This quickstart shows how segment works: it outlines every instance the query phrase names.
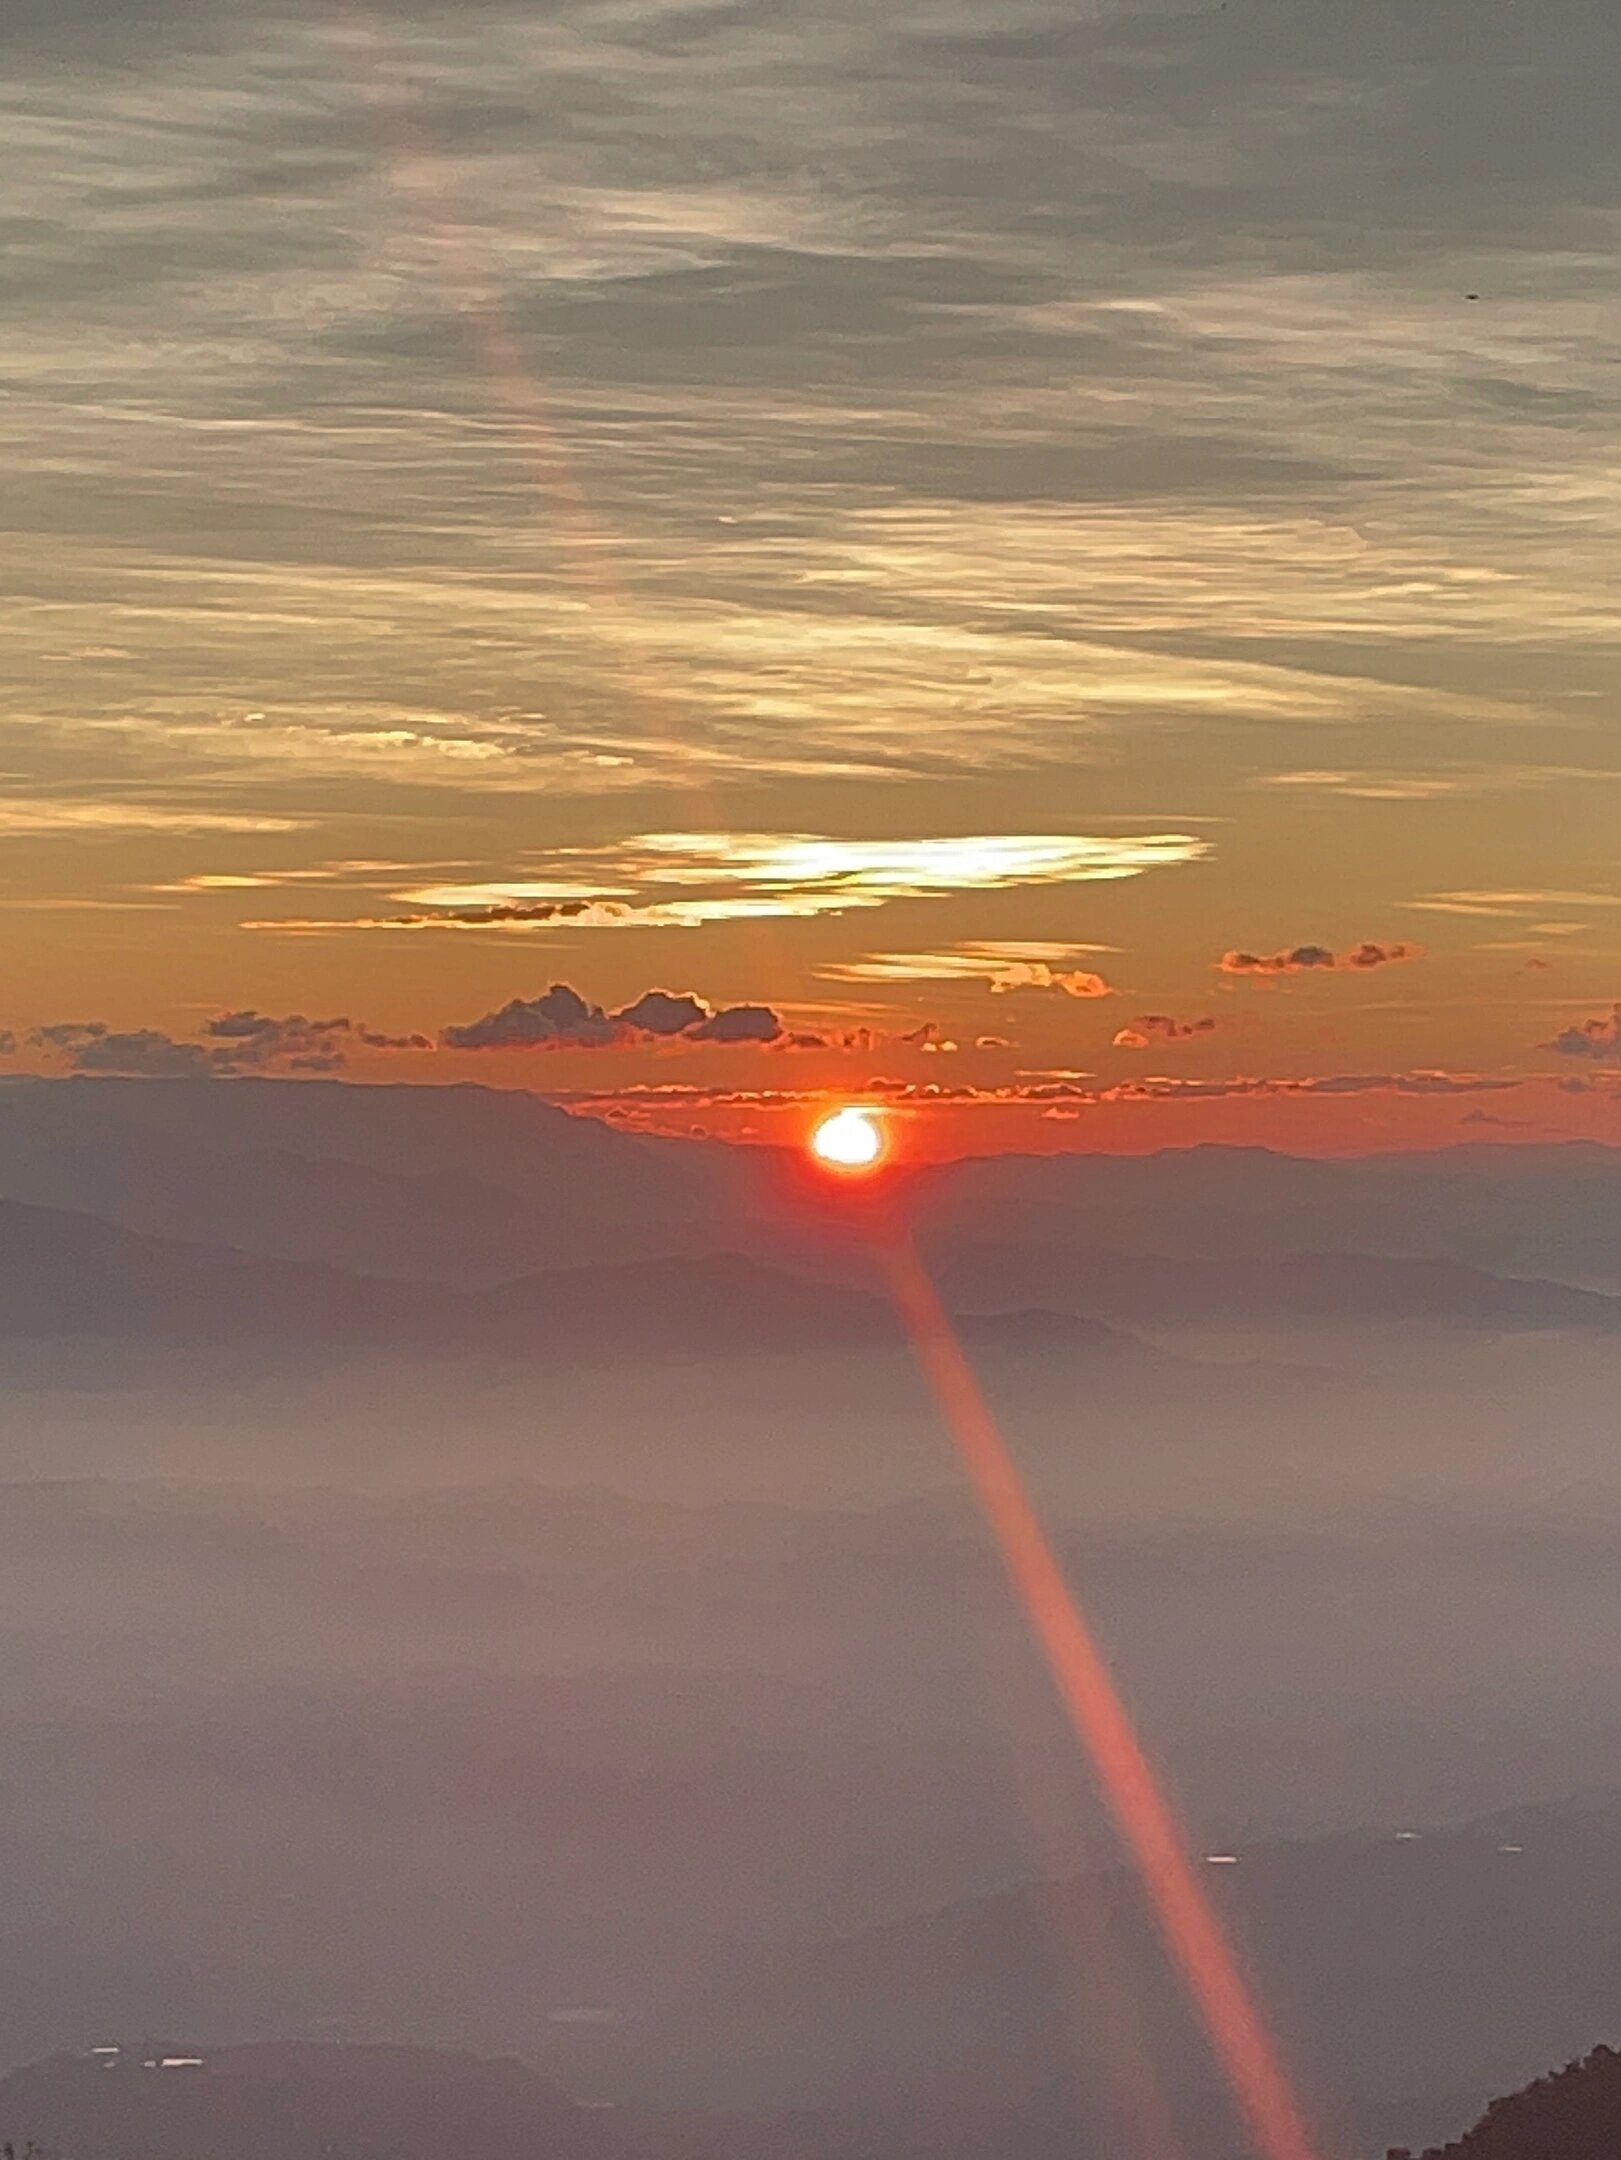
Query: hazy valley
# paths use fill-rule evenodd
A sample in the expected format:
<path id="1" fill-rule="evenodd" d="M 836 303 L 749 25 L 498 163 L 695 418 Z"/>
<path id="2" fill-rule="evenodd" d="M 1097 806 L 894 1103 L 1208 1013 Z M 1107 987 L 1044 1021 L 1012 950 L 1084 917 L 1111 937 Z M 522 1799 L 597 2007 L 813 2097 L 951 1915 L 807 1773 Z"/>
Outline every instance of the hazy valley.
<path id="1" fill-rule="evenodd" d="M 1202 2153 L 1225 2132 L 1202 2061 L 885 1296 L 874 1243 L 915 1234 L 1047 1515 L 1312 2102 L 1353 2144 L 1440 2134 L 1486 2096 L 1592 2044 L 1621 2019 L 1621 1802 L 1606 1797 L 1621 1731 L 1608 1643 L 1621 1503 L 1609 1412 L 1621 1363 L 1616 1303 L 1567 1231 L 1568 1153 L 1478 1151 L 1437 1169 L 1191 1155 L 1124 1164 L 968 1164 L 918 1176 L 881 1227 L 812 1201 L 772 1157 L 631 1139 L 519 1097 L 278 1083 L 81 1083 L 0 1090 L 0 1359 L 6 1367 L 0 1721 L 15 1794 L 0 1840 L 8 1946 L 0 2025 L 9 2059 L 155 2032 L 198 2046 L 304 2037 L 410 2041 L 518 2056 L 650 2142 L 754 2150 L 833 2093 L 819 2137 L 846 2152 L 1109 2140 L 1123 2044 L 1089 1991 L 1120 1992 Z M 276 1213 L 286 1191 L 328 1193 L 295 1254 Z M 199 1243 L 183 1195 L 233 1194 Z M 465 1118 L 480 1127 L 482 1176 L 455 1169 Z M 965 1186 L 998 1239 L 955 1230 Z M 436 1278 L 436 1195 L 459 1193 Z M 1213 1257 L 1242 1214 L 1243 1255 Z M 1585 1150 L 1583 1180 L 1621 1179 Z"/>

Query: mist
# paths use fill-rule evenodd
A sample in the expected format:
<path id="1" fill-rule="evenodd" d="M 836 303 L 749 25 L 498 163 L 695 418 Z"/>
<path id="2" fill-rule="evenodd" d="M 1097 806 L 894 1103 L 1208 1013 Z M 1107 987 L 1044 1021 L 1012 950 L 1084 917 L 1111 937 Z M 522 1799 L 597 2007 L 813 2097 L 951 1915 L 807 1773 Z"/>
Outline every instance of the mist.
<path id="1" fill-rule="evenodd" d="M 0 2025 L 14 2058 L 87 2044 L 96 2032 L 177 2032 L 200 2044 L 294 2036 L 407 2040 L 509 2052 L 620 2108 L 790 2109 L 831 2084 L 862 2120 L 940 2089 L 943 2036 L 963 2013 L 915 2007 L 883 2078 L 857 2068 L 816 1977 L 832 1950 L 1039 1882 L 1114 1881 L 1120 1857 L 906 1342 L 878 1318 L 866 1249 L 698 1181 L 700 1200 L 662 1230 L 674 1257 L 634 1263 L 643 1354 L 623 1359 L 549 1324 L 591 1274 L 530 1277 L 498 1321 L 466 1286 L 325 1275 L 311 1307 L 292 1261 L 167 1243 L 34 1200 L 7 1220 L 35 1302 L 7 1307 L 0 1542 L 0 1737 L 11 1778 L 0 1857 L 13 1945 Z M 1202 1310 L 1217 1293 L 1172 1254 L 1111 1269 L 1107 1321 L 1062 1309 L 1099 1277 L 1095 1260 L 1042 1261 L 1050 1311 L 1017 1319 L 1027 1268 L 953 1234 L 949 1169 L 911 1200 L 976 1369 L 1197 1852 L 1253 1856 L 1233 1877 L 1264 1881 L 1268 1852 L 1299 1850 L 1307 1908 L 1338 1912 L 1370 1849 L 1411 1870 L 1495 1810 L 1545 1808 L 1530 1842 L 1558 1873 L 1572 1798 L 1605 1809 L 1621 1734 L 1610 1647 L 1621 1481 L 1610 1432 L 1621 1332 L 1602 1292 L 1477 1269 L 1417 1294 L 1404 1260 L 1363 1260 L 1365 1316 L 1333 1317 L 1293 1274 L 1248 1278 L 1237 1320 Z M 1284 1949 L 1241 1910 L 1290 1977 L 1284 2010 L 1332 2108 L 1440 2101 L 1495 2074 L 1488 2016 L 1477 2061 L 1455 2043 L 1471 1989 L 1407 2057 L 1335 1985 L 1344 1945 Z M 720 1268 L 730 1310 L 682 1338 L 647 1309 Z M 66 1331 L 41 1318 L 40 1288 L 65 1251 L 97 1301 Z M 1360 1955 L 1398 1957 L 1402 1902 L 1368 1913 Z M 1066 2059 L 1052 2033 L 1014 2076 L 1034 2092 Z M 561 1118 L 545 1137 L 566 1180 L 578 1122 Z M 1599 2012 L 1578 1994 L 1558 2032 L 1578 2045 Z M 403 1295 L 417 1346 L 378 1343 Z M 124 1090 L 147 1122 L 158 1095 Z"/>

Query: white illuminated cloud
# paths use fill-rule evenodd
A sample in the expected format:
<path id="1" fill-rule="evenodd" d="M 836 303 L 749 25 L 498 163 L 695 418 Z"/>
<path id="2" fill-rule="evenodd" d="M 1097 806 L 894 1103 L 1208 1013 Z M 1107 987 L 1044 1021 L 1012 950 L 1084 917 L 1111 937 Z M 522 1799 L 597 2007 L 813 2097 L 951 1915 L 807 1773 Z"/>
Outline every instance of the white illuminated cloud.
<path id="1" fill-rule="evenodd" d="M 1209 853 L 1209 842 L 1180 832 L 1114 836 L 1021 834 L 858 840 L 800 834 L 673 832 L 637 835 L 605 848 L 556 850 L 533 868 L 556 874 L 414 886 L 392 895 L 406 913 L 349 920 L 267 919 L 243 927 L 291 933 L 350 929 L 531 931 L 551 927 L 685 927 L 758 918 L 804 918 L 877 908 L 897 900 L 943 898 L 953 893 L 1129 879 L 1157 867 L 1197 861 Z M 927 955 L 934 978 L 982 976 L 996 987 L 1057 986 L 1085 996 L 1101 993 L 1059 973 L 1070 959 L 1104 948 L 1037 941 L 957 947 L 952 955 Z M 850 979 L 928 979 L 915 968 L 903 975 L 886 966 L 877 975 L 853 974 Z M 875 965 L 911 957 L 879 955 Z"/>
<path id="2" fill-rule="evenodd" d="M 619 860 L 650 884 L 742 883 L 766 892 L 851 891 L 879 899 L 938 896 L 955 891 L 1122 879 L 1155 867 L 1200 859 L 1208 844 L 1184 833 L 1119 836 L 1007 834 L 868 841 L 790 834 L 676 832 L 641 836 L 625 843 Z"/>
<path id="3" fill-rule="evenodd" d="M 982 981 L 998 993 L 1024 988 L 1057 989 L 1073 996 L 1094 997 L 1110 994 L 1110 987 L 1098 973 L 1074 963 L 1118 948 L 1097 945 L 1017 940 L 961 942 L 943 950 L 872 953 L 851 961 L 830 964 L 819 971 L 827 979 L 856 982 Z"/>

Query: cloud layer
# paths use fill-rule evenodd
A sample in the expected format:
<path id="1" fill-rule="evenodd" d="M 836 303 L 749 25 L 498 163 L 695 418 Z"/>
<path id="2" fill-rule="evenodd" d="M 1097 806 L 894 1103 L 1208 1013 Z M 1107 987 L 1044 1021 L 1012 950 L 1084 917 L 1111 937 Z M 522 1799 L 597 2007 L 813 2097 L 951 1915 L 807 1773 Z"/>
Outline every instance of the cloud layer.
<path id="1" fill-rule="evenodd" d="M 298 1013 L 276 1017 L 246 1008 L 215 1015 L 204 1024 L 202 1041 L 181 1039 L 157 1028 L 117 1029 L 102 1021 L 50 1023 L 31 1032 L 31 1046 L 78 1073 L 173 1078 L 227 1077 L 244 1073 L 332 1074 L 344 1070 L 352 1045 L 395 1051 L 427 1051 L 433 1046 L 423 1033 L 389 1034 L 343 1017 L 312 1019 Z"/>
<path id="2" fill-rule="evenodd" d="M 445 1027 L 440 1038 L 444 1048 L 459 1051 L 536 1051 L 621 1047 L 647 1041 L 764 1046 L 793 1044 L 778 1014 L 761 1004 L 712 1008 L 693 994 L 650 989 L 621 1009 L 610 1014 L 567 985 L 555 982 L 547 991 L 529 999 L 517 998 L 471 1022 Z"/>
<path id="3" fill-rule="evenodd" d="M 1168 1014 L 1150 1013 L 1138 1015 L 1113 1036 L 1114 1047 L 1143 1050 L 1156 1044 L 1168 1044 L 1190 1040 L 1213 1033 L 1219 1025 L 1213 1017 L 1206 1016 L 1184 1021 Z"/>
<path id="4" fill-rule="evenodd" d="M 516 930 L 699 927 L 766 919 L 808 919 L 962 894 L 1124 881 L 1154 869 L 1202 860 L 1210 843 L 1185 833 L 1099 835 L 1018 833 L 863 840 L 812 835 L 714 832 L 645 832 L 607 847 L 556 850 L 534 866 L 542 875 L 402 888 L 395 895 L 411 912 L 391 916 L 265 918 L 244 927 L 281 933 L 354 930 Z M 1040 967 L 1043 954 L 1033 948 L 1022 961 Z"/>
<path id="5" fill-rule="evenodd" d="M 1561 1056 L 1601 1062 L 1621 1062 L 1621 1002 L 1617 1002 L 1609 1012 L 1574 1024 L 1560 1031 L 1547 1046 Z"/>
<path id="6" fill-rule="evenodd" d="M 1363 972 L 1421 957 L 1421 947 L 1404 943 L 1383 944 L 1366 940 L 1340 953 L 1318 944 L 1306 944 L 1264 955 L 1245 950 L 1228 950 L 1216 965 L 1225 974 L 1275 976 L 1336 969 Z"/>
<path id="7" fill-rule="evenodd" d="M 984 982 L 994 994 L 1027 989 L 1058 990 L 1071 997 L 1094 998 L 1112 995 L 1111 986 L 1097 971 L 1075 965 L 1076 960 L 1113 948 L 1034 940 L 967 941 L 942 951 L 870 953 L 858 959 L 828 964 L 820 971 L 825 979 L 856 983 L 895 984 L 950 981 Z"/>
<path id="8" fill-rule="evenodd" d="M 1221 4 L 787 0 L 393 0 L 367 11 L 189 0 L 28 0 L 8 23 L 0 181 L 16 242 L 8 267 L 0 663 L 0 898 L 50 945 L 50 986 L 16 1023 L 118 1010 L 161 931 L 171 981 L 226 983 L 244 1008 L 288 1002 L 277 938 L 321 938 L 320 1013 L 366 1010 L 379 938 L 407 1009 L 490 1027 L 610 927 L 617 1005 L 671 972 L 634 937 L 680 927 L 700 941 L 692 978 L 757 988 L 763 1013 L 894 1038 L 917 1028 L 903 986 L 943 982 L 953 1030 L 977 986 L 1009 993 L 1022 1056 L 1084 1063 L 1118 981 L 1150 1044 L 1203 1003 L 1218 942 L 1270 924 L 1332 924 L 1334 942 L 1232 948 L 1221 967 L 1253 982 L 1383 969 L 1417 947 L 1342 939 L 1406 906 L 1433 910 L 1454 993 L 1419 1046 L 1362 1000 L 1344 1056 L 1371 1070 L 1513 1061 L 1554 1025 L 1491 956 L 1559 947 L 1565 1013 L 1599 1012 L 1613 985 L 1615 734 L 1603 724 L 1621 653 L 1609 568 L 1621 387 L 1602 313 L 1618 276 L 1620 50 L 1609 0 L 1235 0 Z M 298 1045 L 196 1035 L 177 1003 L 155 1033 L 98 1022 L 54 1058 L 278 1066 L 378 1049 L 357 1029 Z M 765 1026 L 705 1013 L 685 1028 L 622 1025 L 643 1048 Z M 1303 995 L 1275 999 L 1278 1064 L 1306 1055 Z M 495 973 L 493 946 L 562 948 L 527 980 Z M 828 981 L 865 985 L 869 1007 L 808 1013 Z M 747 939 L 778 924 L 768 979 Z"/>

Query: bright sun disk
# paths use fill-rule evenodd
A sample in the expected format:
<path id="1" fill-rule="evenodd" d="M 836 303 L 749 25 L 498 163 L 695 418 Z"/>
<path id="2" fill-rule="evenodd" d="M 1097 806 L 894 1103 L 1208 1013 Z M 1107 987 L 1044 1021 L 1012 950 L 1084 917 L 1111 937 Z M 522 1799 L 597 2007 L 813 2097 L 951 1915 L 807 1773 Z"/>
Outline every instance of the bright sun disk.
<path id="1" fill-rule="evenodd" d="M 884 1137 L 879 1120 L 872 1111 L 852 1106 L 843 1108 L 822 1119 L 810 1134 L 810 1148 L 817 1160 L 830 1167 L 842 1170 L 862 1170 L 875 1166 L 884 1151 Z"/>

